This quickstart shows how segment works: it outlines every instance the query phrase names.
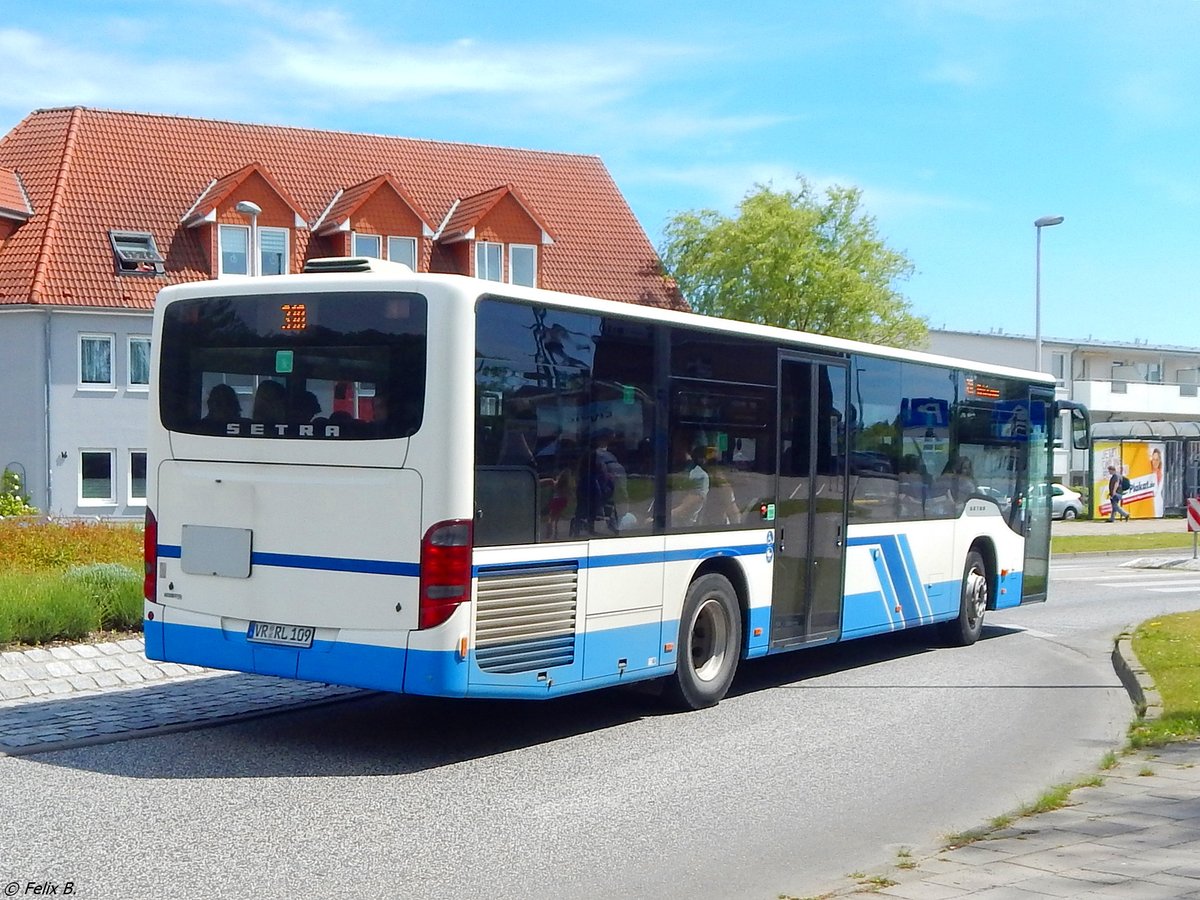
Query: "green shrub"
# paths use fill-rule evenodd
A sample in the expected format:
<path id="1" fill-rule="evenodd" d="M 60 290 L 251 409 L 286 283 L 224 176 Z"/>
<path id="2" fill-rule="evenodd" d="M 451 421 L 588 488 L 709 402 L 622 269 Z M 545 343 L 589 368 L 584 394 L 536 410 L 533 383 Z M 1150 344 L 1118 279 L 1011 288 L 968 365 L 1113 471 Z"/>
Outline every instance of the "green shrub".
<path id="1" fill-rule="evenodd" d="M 63 576 L 56 574 L 19 575 L 5 574 L 0 576 L 0 644 L 13 642 L 30 643 L 42 643 L 55 640 L 77 640 L 83 638 L 100 628 L 100 615 L 96 604 L 75 585 L 68 583 Z"/>
<path id="2" fill-rule="evenodd" d="M 143 612 L 143 589 L 142 577 L 138 572 L 123 564 L 108 562 L 73 567 L 66 572 L 63 579 L 71 588 L 87 597 L 97 610 L 101 628 L 111 630 L 129 630 L 140 628 Z"/>
<path id="3" fill-rule="evenodd" d="M 37 515 L 38 510 L 30 504 L 28 495 L 24 492 L 19 475 L 9 469 L 5 469 L 0 477 L 0 517 L 23 516 Z"/>

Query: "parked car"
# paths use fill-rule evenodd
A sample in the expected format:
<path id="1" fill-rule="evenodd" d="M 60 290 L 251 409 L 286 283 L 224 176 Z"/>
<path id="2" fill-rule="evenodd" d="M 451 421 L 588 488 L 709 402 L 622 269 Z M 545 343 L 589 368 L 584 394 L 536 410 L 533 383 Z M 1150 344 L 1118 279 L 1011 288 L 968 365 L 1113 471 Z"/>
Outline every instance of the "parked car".
<path id="1" fill-rule="evenodd" d="M 1052 517 L 1066 520 L 1073 519 L 1081 515 L 1083 511 L 1083 499 L 1081 494 L 1060 484 L 1057 483 L 1050 485 L 1051 493 Z"/>
<path id="2" fill-rule="evenodd" d="M 1051 497 L 1051 511 L 1054 518 L 1067 520 L 1074 519 L 1082 514 L 1084 507 L 1084 502 L 1082 494 L 1055 482 L 1049 486 Z M 1034 495 L 1037 500 L 1044 497 L 1046 488 L 1040 485 L 1035 491 Z"/>

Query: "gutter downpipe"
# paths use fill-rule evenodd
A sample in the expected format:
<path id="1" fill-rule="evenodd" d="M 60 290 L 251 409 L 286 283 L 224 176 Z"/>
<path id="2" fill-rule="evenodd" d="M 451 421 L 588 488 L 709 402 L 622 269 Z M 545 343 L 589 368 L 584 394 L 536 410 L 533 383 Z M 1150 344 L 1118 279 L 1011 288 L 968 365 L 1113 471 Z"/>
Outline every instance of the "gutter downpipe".
<path id="1" fill-rule="evenodd" d="M 46 454 L 45 507 L 43 511 L 45 515 L 50 516 L 52 507 L 53 457 L 50 427 L 51 421 L 50 409 L 51 397 L 51 319 L 52 311 L 46 308 L 45 313 L 44 338 L 44 361 L 45 395 L 44 428 Z"/>

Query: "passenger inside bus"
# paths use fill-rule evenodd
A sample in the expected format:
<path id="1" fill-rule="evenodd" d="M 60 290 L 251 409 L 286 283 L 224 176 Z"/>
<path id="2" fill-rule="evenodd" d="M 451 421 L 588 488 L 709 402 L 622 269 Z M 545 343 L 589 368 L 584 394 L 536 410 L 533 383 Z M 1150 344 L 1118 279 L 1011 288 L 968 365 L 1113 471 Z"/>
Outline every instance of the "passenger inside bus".
<path id="1" fill-rule="evenodd" d="M 207 415 L 202 419 L 202 423 L 210 427 L 221 426 L 241 418 L 241 409 L 240 402 L 233 387 L 226 383 L 217 383 L 210 391 L 206 403 Z"/>
<path id="2" fill-rule="evenodd" d="M 254 400 L 252 411 L 252 418 L 257 422 L 262 422 L 272 424 L 286 422 L 286 390 L 280 382 L 272 380 L 265 380 L 259 384 Z"/>
<path id="3" fill-rule="evenodd" d="M 676 474 L 672 479 L 670 504 L 672 526 L 691 526 L 697 524 L 710 491 L 710 478 L 703 464 L 708 456 L 706 447 L 689 436 L 679 435 L 673 443 L 672 450 Z"/>

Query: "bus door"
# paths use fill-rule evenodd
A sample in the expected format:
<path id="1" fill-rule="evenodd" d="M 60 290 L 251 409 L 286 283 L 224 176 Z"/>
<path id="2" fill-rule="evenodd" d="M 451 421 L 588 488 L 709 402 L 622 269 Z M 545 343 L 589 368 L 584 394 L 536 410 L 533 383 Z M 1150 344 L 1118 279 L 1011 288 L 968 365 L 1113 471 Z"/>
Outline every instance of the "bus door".
<path id="1" fill-rule="evenodd" d="M 1047 592 L 1050 537 L 1052 513 L 1052 494 L 1049 487 L 1053 471 L 1053 438 L 1055 410 L 1053 390 L 1034 386 L 1030 391 L 1026 483 L 1025 494 L 1028 498 L 1024 523 L 1025 553 L 1021 603 L 1045 601 Z"/>
<path id="2" fill-rule="evenodd" d="M 845 361 L 781 351 L 779 359 L 779 415 L 774 577 L 771 622 L 772 647 L 836 639 L 840 635 L 847 499 L 846 454 L 848 377 Z"/>

